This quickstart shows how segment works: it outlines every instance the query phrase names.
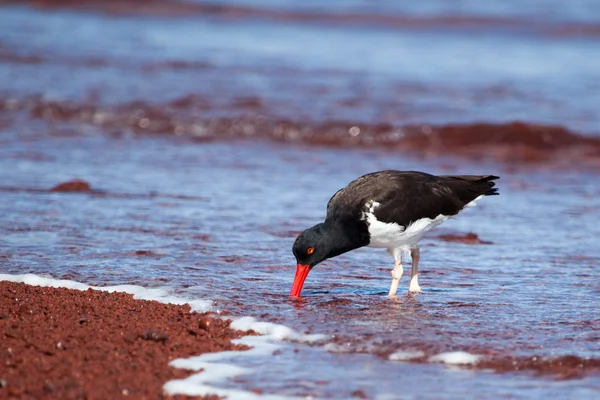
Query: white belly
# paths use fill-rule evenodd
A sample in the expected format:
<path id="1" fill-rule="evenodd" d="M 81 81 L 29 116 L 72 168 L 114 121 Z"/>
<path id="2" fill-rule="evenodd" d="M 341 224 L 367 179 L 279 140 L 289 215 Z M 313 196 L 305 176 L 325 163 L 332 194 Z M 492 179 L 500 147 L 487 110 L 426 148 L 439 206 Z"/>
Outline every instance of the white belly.
<path id="1" fill-rule="evenodd" d="M 426 218 L 420 219 L 414 222 L 405 228 L 396 223 L 385 223 L 378 220 L 375 216 L 372 211 L 378 204 L 374 203 L 369 210 L 364 215 L 370 235 L 370 240 L 369 247 L 394 249 L 399 248 L 406 250 L 417 245 L 423 235 L 435 227 L 441 224 L 450 217 L 439 214 L 435 219 Z"/>

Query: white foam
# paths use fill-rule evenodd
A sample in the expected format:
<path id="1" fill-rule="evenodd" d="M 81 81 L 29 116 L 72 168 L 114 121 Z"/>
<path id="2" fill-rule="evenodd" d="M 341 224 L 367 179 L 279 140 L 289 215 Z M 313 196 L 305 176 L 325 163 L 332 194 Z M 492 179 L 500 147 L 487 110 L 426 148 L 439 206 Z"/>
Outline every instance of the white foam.
<path id="1" fill-rule="evenodd" d="M 178 305 L 189 304 L 192 311 L 201 312 L 211 311 L 213 309 L 211 301 L 199 299 L 191 299 L 179 297 L 171 294 L 168 289 L 160 288 L 147 288 L 135 285 L 121 285 L 98 287 L 70 280 L 63 280 L 31 274 L 14 275 L 6 274 L 0 274 L 0 281 L 22 282 L 34 286 L 61 288 L 65 288 L 84 291 L 90 289 L 112 293 L 113 292 L 120 292 L 132 294 L 135 299 L 144 300 L 152 300 L 168 304 L 174 304 Z"/>
<path id="2" fill-rule="evenodd" d="M 284 325 L 267 322 L 261 322 L 252 317 L 241 317 L 232 321 L 231 326 L 234 329 L 247 331 L 248 330 L 253 330 L 258 333 L 269 337 L 273 339 L 280 340 L 286 339 L 301 342 L 307 342 L 311 343 L 328 339 L 327 335 L 317 334 L 308 335 L 304 334 L 301 334 Z"/>
<path id="3" fill-rule="evenodd" d="M 251 369 L 238 367 L 230 364 L 244 358 L 265 358 L 265 363 L 270 363 L 268 357 L 272 357 L 274 352 L 286 346 L 281 340 L 291 340 L 299 342 L 314 342 L 328 339 L 326 335 L 313 334 L 309 335 L 301 334 L 286 326 L 268 322 L 261 322 L 252 317 L 243 317 L 233 320 L 230 326 L 235 329 L 244 330 L 253 330 L 263 336 L 246 336 L 231 342 L 248 345 L 252 348 L 244 352 L 230 351 L 215 353 L 209 353 L 184 359 L 174 359 L 169 365 L 179 368 L 202 372 L 193 375 L 185 379 L 168 381 L 162 388 L 170 395 L 181 394 L 192 396 L 202 396 L 213 394 L 231 399 L 266 399 L 270 400 L 293 399 L 293 397 L 262 394 L 258 395 L 252 392 L 230 389 L 225 389 L 214 386 L 215 383 L 241 375 L 252 373 Z M 228 369 L 227 366 L 235 368 Z"/>
<path id="4" fill-rule="evenodd" d="M 361 344 L 349 343 L 343 343 L 339 344 L 330 342 L 331 343 L 326 343 L 323 347 L 324 350 L 333 353 L 341 354 L 348 353 L 373 353 L 378 350 L 377 346 L 372 343 Z"/>
<path id="5" fill-rule="evenodd" d="M 186 378 L 167 382 L 162 388 L 171 395 L 178 394 L 193 396 L 202 396 L 213 394 L 231 399 L 265 399 L 278 400 L 291 397 L 286 397 L 263 394 L 258 394 L 248 391 L 226 388 L 221 388 L 214 385 L 238 376 L 254 373 L 253 369 L 236 366 L 230 363 L 233 360 L 250 357 L 272 357 L 273 352 L 283 346 L 268 341 L 266 336 L 246 336 L 233 342 L 253 346 L 250 350 L 241 352 L 233 351 L 227 351 L 215 353 L 209 353 L 184 359 L 175 359 L 169 363 L 173 367 L 196 371 L 203 371 Z M 230 361 L 229 363 L 223 361 Z"/>
<path id="6" fill-rule="evenodd" d="M 324 350 L 325 350 L 332 353 L 346 353 L 350 352 L 355 348 L 353 347 L 352 347 L 350 343 L 342 344 L 332 343 L 328 343 L 324 346 Z"/>
<path id="7" fill-rule="evenodd" d="M 424 352 L 420 351 L 398 351 L 389 355 L 388 358 L 391 361 L 408 361 L 420 358 L 424 356 Z"/>
<path id="8" fill-rule="evenodd" d="M 247 358 L 257 362 L 269 363 L 269 359 L 261 360 L 261 358 L 272 357 L 275 351 L 289 345 L 280 340 L 292 340 L 298 342 L 314 342 L 328 339 L 326 335 L 313 334 L 309 335 L 301 334 L 286 326 L 272 323 L 259 321 L 252 317 L 244 317 L 233 320 L 231 327 L 240 330 L 253 330 L 263 336 L 246 336 L 231 342 L 251 346 L 248 351 L 227 351 L 215 353 L 209 353 L 184 359 L 176 359 L 170 362 L 172 366 L 194 371 L 202 371 L 185 379 L 168 381 L 163 388 L 169 394 L 181 394 L 193 396 L 214 394 L 231 399 L 250 400 L 263 399 L 270 400 L 293 399 L 293 397 L 262 394 L 257 394 L 250 391 L 228 388 L 221 388 L 214 385 L 237 376 L 253 373 L 253 369 L 238 366 L 233 364 Z M 134 285 L 122 285 L 102 287 L 97 287 L 70 280 L 63 280 L 31 274 L 16 275 L 0 274 L 0 281 L 22 282 L 30 285 L 37 286 L 74 289 L 84 291 L 90 289 L 109 292 L 123 292 L 131 294 L 137 299 L 152 300 L 172 304 L 189 304 L 193 311 L 203 312 L 212 309 L 210 301 L 199 299 L 190 299 L 179 297 L 167 289 L 159 288 L 146 288 Z"/>
<path id="9" fill-rule="evenodd" d="M 456 351 L 454 352 L 446 352 L 438 354 L 429 358 L 428 361 L 448 364 L 455 365 L 463 365 L 474 364 L 483 356 L 471 354 L 467 352 L 461 351 Z"/>

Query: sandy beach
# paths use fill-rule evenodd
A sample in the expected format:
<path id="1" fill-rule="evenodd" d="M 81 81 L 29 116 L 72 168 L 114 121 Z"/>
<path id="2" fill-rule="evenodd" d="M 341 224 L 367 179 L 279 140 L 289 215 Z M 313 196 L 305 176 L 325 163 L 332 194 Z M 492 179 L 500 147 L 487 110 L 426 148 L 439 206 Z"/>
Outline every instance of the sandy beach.
<path id="1" fill-rule="evenodd" d="M 226 350 L 245 350 L 247 346 L 231 344 L 230 340 L 246 334 L 229 328 L 229 322 L 210 314 L 191 313 L 189 306 L 169 305 L 154 301 L 134 300 L 132 295 L 121 293 L 108 293 L 90 289 L 83 291 L 60 288 L 39 287 L 18 283 L 0 281 L 0 398 L 19 399 L 181 399 L 189 397 L 166 395 L 161 388 L 168 380 L 185 378 L 191 373 L 168 365 L 173 359 Z M 214 399 L 218 396 L 209 396 L 205 399 Z"/>

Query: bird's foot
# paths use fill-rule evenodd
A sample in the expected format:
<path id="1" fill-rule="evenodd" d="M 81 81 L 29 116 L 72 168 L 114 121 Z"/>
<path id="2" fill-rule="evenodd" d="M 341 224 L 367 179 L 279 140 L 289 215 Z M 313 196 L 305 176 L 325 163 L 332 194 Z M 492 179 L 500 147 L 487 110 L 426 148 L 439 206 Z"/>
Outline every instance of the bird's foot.
<path id="1" fill-rule="evenodd" d="M 415 294 L 422 293 L 422 291 L 419 285 L 412 285 L 409 287 L 409 291 L 411 294 Z"/>
<path id="2" fill-rule="evenodd" d="M 418 282 L 418 275 L 416 275 L 412 277 L 409 285 L 409 292 L 414 294 L 422 292 Z"/>

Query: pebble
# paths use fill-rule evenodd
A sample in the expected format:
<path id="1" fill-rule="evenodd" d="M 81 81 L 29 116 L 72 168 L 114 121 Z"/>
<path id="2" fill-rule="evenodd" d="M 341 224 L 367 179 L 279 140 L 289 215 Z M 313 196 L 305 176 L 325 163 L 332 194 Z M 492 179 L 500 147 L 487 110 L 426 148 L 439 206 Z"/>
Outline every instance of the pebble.
<path id="1" fill-rule="evenodd" d="M 199 322 L 199 328 L 200 328 L 207 331 L 211 329 L 212 323 L 212 319 L 209 317 L 202 317 Z"/>
<path id="2" fill-rule="evenodd" d="M 150 329 L 148 330 L 143 332 L 138 335 L 138 337 L 144 340 L 154 341 L 157 342 L 166 342 L 169 338 L 167 334 L 162 331 L 155 329 Z"/>

